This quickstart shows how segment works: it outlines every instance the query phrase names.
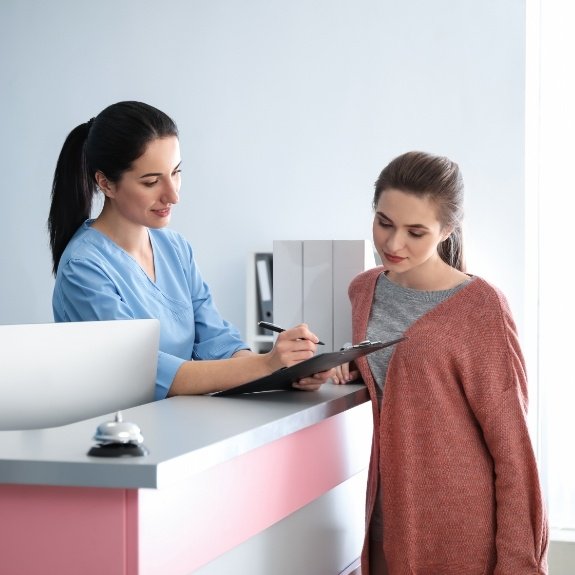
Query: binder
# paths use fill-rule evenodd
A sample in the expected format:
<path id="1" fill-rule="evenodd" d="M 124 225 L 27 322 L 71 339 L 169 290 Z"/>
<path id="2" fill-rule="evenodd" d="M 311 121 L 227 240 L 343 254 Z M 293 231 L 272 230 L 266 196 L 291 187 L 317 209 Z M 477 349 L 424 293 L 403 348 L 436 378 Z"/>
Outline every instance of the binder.
<path id="1" fill-rule="evenodd" d="M 303 280 L 302 284 L 303 298 L 303 316 L 310 329 L 324 341 L 326 351 L 335 351 L 333 336 L 333 322 L 334 318 L 333 299 L 334 286 L 333 277 L 333 240 L 303 240 Z M 350 336 L 344 341 L 352 341 Z M 338 342 L 338 347 L 344 342 Z"/>
<path id="2" fill-rule="evenodd" d="M 333 344 L 335 349 L 345 342 L 352 341 L 352 318 L 351 305 L 348 293 L 349 284 L 355 276 L 364 271 L 375 267 L 374 249 L 371 240 L 333 240 Z"/>
<path id="3" fill-rule="evenodd" d="M 303 294 L 303 240 L 274 240 L 273 245 L 274 277 L 273 303 L 274 323 L 289 327 L 294 326 L 304 321 Z"/>
<path id="4" fill-rule="evenodd" d="M 401 337 L 385 342 L 375 342 L 365 341 L 353 346 L 333 352 L 321 353 L 290 367 L 278 370 L 269 375 L 239 386 L 211 394 L 213 396 L 228 396 L 260 392 L 287 390 L 298 391 L 292 387 L 292 383 L 319 372 L 326 371 L 341 364 L 350 362 L 360 357 L 403 341 L 407 337 Z"/>
<path id="5" fill-rule="evenodd" d="M 255 258 L 256 284 L 256 289 L 258 301 L 258 321 L 262 321 L 273 322 L 273 255 L 270 253 L 256 253 Z M 262 329 L 259 329 L 260 333 L 264 333 Z"/>
<path id="6" fill-rule="evenodd" d="M 274 281 L 273 300 L 274 323 L 288 327 L 304 322 L 326 343 L 326 351 L 336 351 L 343 343 L 352 340 L 351 309 L 348 293 L 349 284 L 356 275 L 376 265 L 372 243 L 368 240 L 274 240 L 273 247 Z"/>

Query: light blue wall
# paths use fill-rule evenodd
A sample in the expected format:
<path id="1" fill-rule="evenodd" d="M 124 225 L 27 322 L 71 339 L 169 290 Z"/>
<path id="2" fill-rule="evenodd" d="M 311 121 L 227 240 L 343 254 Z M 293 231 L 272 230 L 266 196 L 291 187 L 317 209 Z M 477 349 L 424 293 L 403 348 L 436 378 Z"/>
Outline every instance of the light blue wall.
<path id="1" fill-rule="evenodd" d="M 244 331 L 245 269 L 248 252 L 271 248 L 273 239 L 358 239 L 370 237 L 372 183 L 387 160 L 411 148 L 449 155 L 460 163 L 467 183 L 466 238 L 470 271 L 484 276 L 506 291 L 520 325 L 523 312 L 524 2 L 520 0 L 402 0 L 163 0 L 102 0 L 93 3 L 74 0 L 1 0 L 0 11 L 3 32 L 0 36 L 0 158 L 2 178 L 2 224 L 0 228 L 0 323 L 51 322 L 51 275 L 46 226 L 52 173 L 62 142 L 69 131 L 115 101 L 134 98 L 156 105 L 174 117 L 180 128 L 184 170 L 181 203 L 174 212 L 172 227 L 184 233 L 193 245 L 206 280 L 210 283 L 222 313 Z"/>

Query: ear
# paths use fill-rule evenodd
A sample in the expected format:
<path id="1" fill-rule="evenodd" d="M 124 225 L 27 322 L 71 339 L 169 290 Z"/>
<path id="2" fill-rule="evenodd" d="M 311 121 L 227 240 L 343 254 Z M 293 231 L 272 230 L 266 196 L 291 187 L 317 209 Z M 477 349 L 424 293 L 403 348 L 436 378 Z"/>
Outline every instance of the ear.
<path id="1" fill-rule="evenodd" d="M 454 229 L 454 226 L 446 226 L 442 231 L 442 242 L 448 239 Z"/>
<path id="2" fill-rule="evenodd" d="M 115 196 L 115 184 L 109 180 L 100 170 L 95 173 L 95 179 L 98 186 L 105 196 L 112 198 Z"/>

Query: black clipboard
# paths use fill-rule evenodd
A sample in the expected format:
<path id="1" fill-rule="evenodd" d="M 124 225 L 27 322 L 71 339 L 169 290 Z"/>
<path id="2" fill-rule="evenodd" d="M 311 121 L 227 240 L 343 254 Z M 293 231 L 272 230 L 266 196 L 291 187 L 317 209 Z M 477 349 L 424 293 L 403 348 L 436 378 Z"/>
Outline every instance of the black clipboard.
<path id="1" fill-rule="evenodd" d="M 341 364 L 350 362 L 358 358 L 403 341 L 406 337 L 403 337 L 385 342 L 375 342 L 365 341 L 353 346 L 334 352 L 321 353 L 309 359 L 289 367 L 278 370 L 269 375 L 235 387 L 211 394 L 213 396 L 226 396 L 251 393 L 294 389 L 292 383 L 319 372 L 326 371 Z"/>

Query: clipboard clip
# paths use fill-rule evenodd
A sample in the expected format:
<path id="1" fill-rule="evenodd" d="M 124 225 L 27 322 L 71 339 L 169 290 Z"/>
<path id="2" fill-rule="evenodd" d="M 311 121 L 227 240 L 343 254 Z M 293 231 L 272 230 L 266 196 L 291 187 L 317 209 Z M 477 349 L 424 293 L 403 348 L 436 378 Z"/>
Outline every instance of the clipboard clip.
<path id="1" fill-rule="evenodd" d="M 378 341 L 373 342 L 370 340 L 363 340 L 357 344 L 345 343 L 340 349 L 340 351 L 344 351 L 350 349 L 355 349 L 367 347 L 375 344 L 382 343 Z"/>

